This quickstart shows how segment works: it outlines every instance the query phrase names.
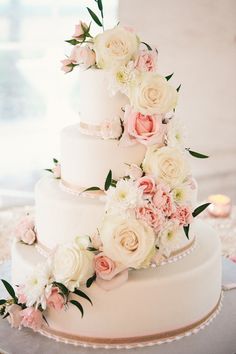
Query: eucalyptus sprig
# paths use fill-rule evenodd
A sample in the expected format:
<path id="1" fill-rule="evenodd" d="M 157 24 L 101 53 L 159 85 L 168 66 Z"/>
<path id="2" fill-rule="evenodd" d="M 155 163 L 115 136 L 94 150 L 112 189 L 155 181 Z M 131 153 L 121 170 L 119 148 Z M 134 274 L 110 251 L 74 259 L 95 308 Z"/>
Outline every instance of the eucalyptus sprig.
<path id="1" fill-rule="evenodd" d="M 104 22 L 103 5 L 102 0 L 95 0 L 95 1 L 97 4 L 98 9 L 100 12 L 101 20 L 97 15 L 97 14 L 91 10 L 91 9 L 87 7 L 87 9 L 93 21 L 99 26 L 103 28 L 103 32 L 104 30 Z"/>
<path id="2" fill-rule="evenodd" d="M 186 151 L 188 151 L 190 155 L 191 155 L 196 158 L 200 158 L 202 159 L 209 158 L 209 156 L 207 155 L 203 155 L 205 154 L 200 153 L 190 150 L 190 148 L 186 148 Z"/>

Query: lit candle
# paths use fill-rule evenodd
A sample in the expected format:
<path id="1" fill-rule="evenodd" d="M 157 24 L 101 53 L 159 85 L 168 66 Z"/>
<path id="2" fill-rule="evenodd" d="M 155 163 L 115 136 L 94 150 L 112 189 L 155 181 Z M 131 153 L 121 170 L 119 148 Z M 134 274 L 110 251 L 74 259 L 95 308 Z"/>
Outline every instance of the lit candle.
<path id="1" fill-rule="evenodd" d="M 230 215 L 232 207 L 231 201 L 229 197 L 225 195 L 217 194 L 215 195 L 211 195 L 208 197 L 208 201 L 211 203 L 209 207 L 208 206 L 208 211 L 211 216 L 222 218 L 227 217 Z"/>

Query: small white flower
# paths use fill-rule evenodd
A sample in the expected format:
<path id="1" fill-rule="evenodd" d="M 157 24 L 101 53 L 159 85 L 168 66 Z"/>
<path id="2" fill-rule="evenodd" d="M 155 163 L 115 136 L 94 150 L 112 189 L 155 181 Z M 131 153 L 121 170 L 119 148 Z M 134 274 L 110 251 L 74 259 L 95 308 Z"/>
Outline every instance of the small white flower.
<path id="1" fill-rule="evenodd" d="M 185 127 L 183 123 L 179 118 L 173 117 L 169 122 L 167 126 L 167 145 L 171 147 L 175 147 L 179 145 L 184 148 L 186 136 L 186 131 Z"/>
<path id="2" fill-rule="evenodd" d="M 101 125 L 101 137 L 104 139 L 118 139 L 121 135 L 122 131 L 121 122 L 119 117 L 115 117 L 115 118 L 108 120 L 103 121 Z"/>
<path id="3" fill-rule="evenodd" d="M 142 177 L 143 173 L 142 169 L 138 166 L 135 164 L 129 164 L 127 167 L 127 168 L 125 172 L 125 176 L 129 176 L 132 180 L 136 180 Z"/>
<path id="4" fill-rule="evenodd" d="M 38 264 L 34 269 L 32 273 L 27 279 L 24 285 L 24 293 L 27 299 L 26 303 L 27 307 L 30 307 L 36 304 L 37 307 L 40 303 L 43 309 L 46 309 L 46 293 L 47 293 L 46 289 L 50 282 L 51 278 L 51 268 L 50 266 L 47 262 L 42 264 Z"/>
<path id="5" fill-rule="evenodd" d="M 134 63 L 135 62 L 131 61 L 126 65 L 122 65 L 119 67 L 114 67 L 116 68 L 110 71 L 109 72 L 110 79 L 109 82 L 109 88 L 110 92 L 114 95 L 118 91 L 119 91 L 127 95 L 128 95 L 128 91 L 129 87 L 134 86 L 137 79 L 138 72 L 134 67 Z"/>
<path id="6" fill-rule="evenodd" d="M 159 251 L 167 257 L 169 257 L 172 251 L 176 250 L 180 245 L 181 244 L 183 232 L 182 227 L 179 226 L 178 222 L 172 221 L 168 221 L 163 227 L 159 233 L 158 235 L 157 244 L 159 247 Z"/>
<path id="7" fill-rule="evenodd" d="M 175 186 L 171 192 L 174 201 L 178 204 L 186 204 L 195 205 L 196 201 L 196 193 L 197 195 L 196 189 L 192 189 L 189 180 L 187 180 L 182 183 Z"/>
<path id="8" fill-rule="evenodd" d="M 140 205 L 141 205 L 142 201 L 142 190 L 137 187 L 133 181 L 129 180 L 120 180 L 119 182 L 118 180 L 116 187 L 110 187 L 107 193 L 107 197 L 106 210 L 112 213 L 116 213 L 117 212 L 135 208 Z"/>

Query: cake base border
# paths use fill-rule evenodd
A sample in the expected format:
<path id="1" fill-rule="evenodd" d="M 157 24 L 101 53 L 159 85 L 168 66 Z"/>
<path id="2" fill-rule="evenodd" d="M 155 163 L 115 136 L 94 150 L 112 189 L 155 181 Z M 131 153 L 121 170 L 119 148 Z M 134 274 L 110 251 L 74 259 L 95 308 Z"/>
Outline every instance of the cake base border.
<path id="1" fill-rule="evenodd" d="M 66 344 L 71 344 L 77 346 L 97 348 L 114 349 L 132 349 L 130 348 L 158 345 L 178 340 L 185 337 L 198 333 L 202 329 L 203 329 L 211 323 L 219 313 L 222 307 L 223 295 L 223 290 L 217 303 L 211 311 L 205 316 L 201 319 L 190 325 L 171 331 L 142 336 L 133 337 L 115 338 L 100 338 L 83 336 L 75 335 L 71 335 L 58 331 L 48 328 L 44 327 L 39 330 L 40 334 L 45 336 L 58 342 L 62 342 Z"/>

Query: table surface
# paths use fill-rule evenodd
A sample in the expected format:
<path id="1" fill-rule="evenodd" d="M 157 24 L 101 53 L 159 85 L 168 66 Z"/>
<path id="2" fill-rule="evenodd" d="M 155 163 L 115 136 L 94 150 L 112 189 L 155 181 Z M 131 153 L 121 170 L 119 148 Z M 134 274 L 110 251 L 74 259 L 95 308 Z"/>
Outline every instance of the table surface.
<path id="1" fill-rule="evenodd" d="M 118 349 L 117 354 L 131 353 L 144 354 L 236 354 L 236 289 L 224 292 L 223 305 L 222 310 L 210 325 L 196 334 L 171 343 L 167 343 L 150 347 L 129 349 Z M 11 328 L 7 320 L 0 320 L 0 353 L 15 354 L 72 354 L 76 353 L 85 354 L 104 354 L 102 353 L 113 354 L 116 350 L 114 349 L 98 349 L 79 347 L 56 342 L 47 338 L 28 329 L 17 330 Z M 223 284 L 236 282 L 236 264 L 226 259 L 223 259 Z M 9 279 L 10 262 L 7 262 L 0 266 L 0 274 L 1 278 Z"/>

